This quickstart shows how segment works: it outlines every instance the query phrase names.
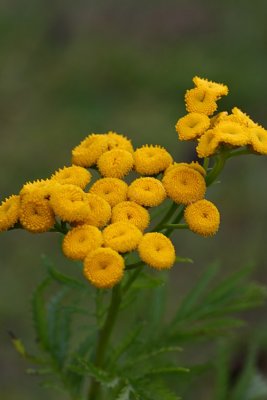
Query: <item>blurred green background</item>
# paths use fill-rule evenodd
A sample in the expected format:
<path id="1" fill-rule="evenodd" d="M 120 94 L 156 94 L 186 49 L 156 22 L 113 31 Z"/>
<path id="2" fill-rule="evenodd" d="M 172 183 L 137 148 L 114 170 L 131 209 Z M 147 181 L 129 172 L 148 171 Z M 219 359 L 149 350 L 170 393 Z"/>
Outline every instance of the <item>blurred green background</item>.
<path id="1" fill-rule="evenodd" d="M 185 1 L 157 0 L 144 2 L 140 0 L 81 1 L 2 0 L 0 7 L 0 91 L 1 138 L 0 153 L 0 189 L 1 199 L 18 192 L 25 181 L 47 177 L 56 169 L 70 163 L 71 149 L 89 133 L 113 130 L 129 136 L 135 146 L 150 143 L 165 145 L 177 161 L 189 161 L 195 157 L 194 147 L 187 143 L 178 142 L 174 124 L 185 112 L 183 96 L 186 89 L 192 87 L 192 76 L 197 75 L 228 84 L 230 89 L 230 96 L 220 101 L 220 110 L 229 109 L 236 105 L 267 127 L 266 99 L 267 87 L 267 27 L 266 22 L 267 4 L 264 0 L 248 1 Z M 267 157 L 248 156 L 231 160 L 222 175 L 222 184 L 211 188 L 207 197 L 216 203 L 221 211 L 222 220 L 220 232 L 213 239 L 204 239 L 187 232 L 178 232 L 176 243 L 178 254 L 194 258 L 193 266 L 179 265 L 172 271 L 172 301 L 178 301 L 186 289 L 192 286 L 207 263 L 217 259 L 221 260 L 225 273 L 251 262 L 258 266 L 254 277 L 267 284 L 266 264 L 267 178 Z M 30 299 L 32 290 L 43 275 L 40 254 L 45 252 L 52 258 L 60 259 L 58 242 L 53 235 L 34 235 L 24 232 L 8 232 L 0 236 L 0 372 L 0 399 L 8 400 L 61 399 L 57 393 L 43 391 L 38 385 L 38 380 L 25 374 L 26 364 L 15 354 L 6 331 L 11 330 L 28 344 L 34 339 L 30 313 Z M 249 314 L 251 325 L 260 330 L 267 308 Z M 212 399 L 212 386 L 207 385 L 199 392 L 198 399 Z"/>

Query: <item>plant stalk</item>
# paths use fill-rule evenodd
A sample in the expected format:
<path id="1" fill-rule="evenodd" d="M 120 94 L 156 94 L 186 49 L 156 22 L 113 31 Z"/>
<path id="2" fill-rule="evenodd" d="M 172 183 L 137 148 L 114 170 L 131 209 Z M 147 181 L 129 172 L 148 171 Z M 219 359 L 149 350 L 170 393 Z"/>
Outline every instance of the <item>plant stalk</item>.
<path id="1" fill-rule="evenodd" d="M 121 301 L 121 289 L 120 285 L 116 285 L 112 290 L 111 300 L 106 319 L 104 324 L 102 328 L 99 333 L 95 359 L 95 365 L 98 367 L 102 367 L 105 359 L 105 354 L 108 343 L 116 320 L 118 313 Z M 88 395 L 88 400 L 96 400 L 99 393 L 100 388 L 100 384 L 93 378 L 92 380 Z"/>

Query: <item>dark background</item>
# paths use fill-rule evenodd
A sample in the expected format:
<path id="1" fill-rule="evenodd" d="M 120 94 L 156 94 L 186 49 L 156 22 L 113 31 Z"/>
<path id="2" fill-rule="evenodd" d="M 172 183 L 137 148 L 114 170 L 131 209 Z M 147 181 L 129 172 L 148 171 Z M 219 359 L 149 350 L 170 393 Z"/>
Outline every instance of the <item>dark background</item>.
<path id="1" fill-rule="evenodd" d="M 165 145 L 177 161 L 188 161 L 195 157 L 194 148 L 188 143 L 178 142 L 174 126 L 178 118 L 185 114 L 183 99 L 185 90 L 193 85 L 191 79 L 195 75 L 226 83 L 230 90 L 228 97 L 220 101 L 220 110 L 230 110 L 234 106 L 238 106 L 261 124 L 267 126 L 266 100 L 267 86 L 267 30 L 266 19 L 267 3 L 263 1 L 185 1 L 158 0 L 145 2 L 140 0 L 108 1 L 37 1 L 2 0 L 0 7 L 0 119 L 0 200 L 13 193 L 17 193 L 25 181 L 48 177 L 57 168 L 70 164 L 71 149 L 89 133 L 113 130 L 129 136 L 135 146 L 147 143 Z M 179 255 L 194 258 L 194 265 L 178 265 L 172 272 L 172 300 L 176 301 L 196 280 L 207 263 L 220 259 L 225 273 L 250 263 L 257 265 L 255 278 L 266 284 L 267 157 L 247 156 L 230 160 L 221 177 L 221 184 L 209 188 L 208 197 L 218 205 L 222 218 L 221 229 L 215 238 L 207 239 L 198 237 L 189 232 L 178 232 L 176 247 Z M 44 253 L 61 261 L 58 242 L 52 234 L 32 235 L 26 232 L 9 232 L 0 235 L 0 398 L 6 400 L 59 399 L 59 394 L 41 390 L 35 378 L 25 374 L 26 365 L 14 352 L 6 332 L 11 329 L 28 344 L 33 340 L 30 306 L 31 292 L 44 273 L 39 254 Z M 261 329 L 266 315 L 266 307 L 249 314 L 251 329 Z M 203 399 L 212 398 L 211 389 L 208 385 Z"/>

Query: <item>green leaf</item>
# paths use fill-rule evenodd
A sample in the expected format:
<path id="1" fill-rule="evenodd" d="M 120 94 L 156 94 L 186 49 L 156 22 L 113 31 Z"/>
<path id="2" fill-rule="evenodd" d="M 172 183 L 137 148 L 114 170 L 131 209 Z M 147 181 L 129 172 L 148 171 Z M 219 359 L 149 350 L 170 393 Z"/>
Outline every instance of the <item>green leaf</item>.
<path id="1" fill-rule="evenodd" d="M 177 256 L 176 255 L 175 262 L 176 263 L 193 263 L 194 261 L 190 258 L 183 257 Z"/>
<path id="2" fill-rule="evenodd" d="M 210 282 L 214 277 L 217 273 L 219 268 L 217 264 L 213 264 L 207 269 L 199 280 L 193 288 L 185 298 L 181 304 L 176 315 L 176 316 L 173 321 L 174 324 L 178 322 L 184 318 L 193 308 L 197 303 L 198 305 L 199 300 L 207 288 Z"/>
<path id="3" fill-rule="evenodd" d="M 49 276 L 54 280 L 59 283 L 72 288 L 81 289 L 88 289 L 89 287 L 87 284 L 63 273 L 55 269 L 53 262 L 46 256 L 42 254 L 42 258 L 43 262 L 47 269 Z"/>
<path id="4" fill-rule="evenodd" d="M 187 373 L 191 371 L 187 368 L 183 367 L 169 366 L 164 367 L 154 368 L 147 372 L 144 376 L 159 375 L 170 375 L 180 373 Z"/>
<path id="5" fill-rule="evenodd" d="M 115 400 L 130 400 L 130 396 L 132 392 L 133 391 L 131 386 L 127 385 L 128 386 L 123 387 L 119 393 Z"/>
<path id="6" fill-rule="evenodd" d="M 158 349 L 156 349 L 150 352 L 147 352 L 143 354 L 138 357 L 134 358 L 127 363 L 127 365 L 135 365 L 138 363 L 143 362 L 147 360 L 151 360 L 151 358 L 156 357 L 163 354 L 177 352 L 181 352 L 182 350 L 182 348 L 177 346 L 169 346 L 165 347 L 162 347 Z"/>
<path id="7" fill-rule="evenodd" d="M 51 278 L 47 277 L 39 284 L 34 292 L 32 299 L 32 303 L 33 319 L 37 335 L 37 339 L 40 346 L 45 350 L 49 350 L 50 346 L 48 332 L 47 316 L 46 307 L 46 302 L 44 297 L 44 293 L 47 288 L 51 283 Z"/>
<path id="8" fill-rule="evenodd" d="M 110 373 L 107 371 L 93 364 L 94 363 L 87 362 L 84 360 L 80 359 L 77 365 L 70 366 L 69 368 L 73 371 L 79 374 L 83 375 L 87 375 L 92 377 L 98 382 L 102 385 L 108 388 L 112 388 L 116 386 L 120 380 L 120 377 L 115 376 Z"/>
<path id="9" fill-rule="evenodd" d="M 138 325 L 130 330 L 120 342 L 119 346 L 114 350 L 112 354 L 108 363 L 109 368 L 114 365 L 117 361 L 127 350 L 134 343 L 136 339 L 139 335 L 144 325 L 139 323 Z"/>
<path id="10" fill-rule="evenodd" d="M 131 382 L 134 390 L 134 394 L 137 396 L 136 399 L 141 400 L 180 400 L 181 398 L 171 391 L 170 390 L 165 384 L 160 381 L 152 379 L 142 379 L 142 380 Z"/>
<path id="11" fill-rule="evenodd" d="M 219 300 L 230 294 L 232 294 L 235 287 L 240 287 L 241 280 L 246 277 L 251 273 L 253 268 L 249 266 L 233 273 L 229 277 L 225 279 L 218 285 L 208 293 L 209 294 L 205 297 L 205 301 L 211 303 Z"/>
<path id="12" fill-rule="evenodd" d="M 69 342 L 70 337 L 71 311 L 61 306 L 62 301 L 66 296 L 69 292 L 69 288 L 64 287 L 56 293 L 48 303 L 48 310 L 47 314 L 50 349 L 51 353 L 59 366 L 62 367 L 67 353 Z"/>

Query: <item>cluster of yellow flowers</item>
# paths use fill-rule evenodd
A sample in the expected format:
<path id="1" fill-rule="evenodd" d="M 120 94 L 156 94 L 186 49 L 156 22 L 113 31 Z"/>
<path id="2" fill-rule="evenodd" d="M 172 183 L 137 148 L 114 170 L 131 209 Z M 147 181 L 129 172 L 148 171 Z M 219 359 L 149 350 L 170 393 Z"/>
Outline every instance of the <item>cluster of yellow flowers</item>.
<path id="1" fill-rule="evenodd" d="M 217 83 L 200 78 L 196 76 L 192 79 L 196 87 L 187 91 L 185 97 L 186 110 L 188 114 L 178 120 L 176 127 L 180 140 L 197 140 L 198 142 L 196 149 L 197 153 L 200 158 L 208 157 L 220 151 L 224 148 L 239 147 L 247 146 L 251 151 L 260 154 L 267 154 L 267 132 L 263 127 L 256 123 L 246 114 L 235 106 L 230 114 L 225 111 L 214 114 L 217 109 L 217 101 L 223 96 L 228 94 L 228 87 L 223 84 Z"/>
<path id="2" fill-rule="evenodd" d="M 50 178 L 26 183 L 18 194 L 5 199 L 0 206 L 0 232 L 17 227 L 21 227 L 32 233 L 38 233 L 57 230 L 64 232 L 62 248 L 64 254 L 69 258 L 84 261 L 84 276 L 95 286 L 101 288 L 110 288 L 122 279 L 125 268 L 125 254 L 136 251 L 143 262 L 156 269 L 168 269 L 176 262 L 175 249 L 171 241 L 164 233 L 164 225 L 157 230 L 145 232 L 150 226 L 150 209 L 160 205 L 168 198 L 178 205 L 183 205 L 183 216 L 190 230 L 204 236 L 210 236 L 217 232 L 220 222 L 220 213 L 213 203 L 205 199 L 206 187 L 206 171 L 198 162 L 186 163 L 176 163 L 165 148 L 155 145 L 147 145 L 134 149 L 130 140 L 124 136 L 113 132 L 101 134 L 90 134 L 77 146 L 72 150 L 72 164 L 56 171 Z M 179 120 L 176 126 L 180 140 L 198 139 L 197 151 L 200 157 L 205 157 L 219 151 L 220 146 L 252 146 L 253 150 L 260 153 L 267 153 L 267 138 L 266 131 L 255 123 L 245 114 L 235 107 L 230 115 L 224 112 L 209 118 L 217 108 L 217 100 L 228 93 L 227 86 L 194 77 L 195 88 L 187 91 L 185 98 L 188 114 Z M 97 169 L 101 177 L 91 184 L 92 177 L 89 168 Z M 124 179 L 132 170 L 134 178 L 127 183 Z"/>

